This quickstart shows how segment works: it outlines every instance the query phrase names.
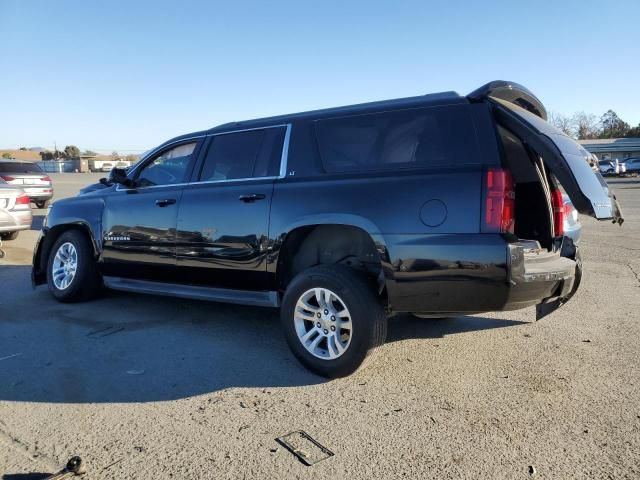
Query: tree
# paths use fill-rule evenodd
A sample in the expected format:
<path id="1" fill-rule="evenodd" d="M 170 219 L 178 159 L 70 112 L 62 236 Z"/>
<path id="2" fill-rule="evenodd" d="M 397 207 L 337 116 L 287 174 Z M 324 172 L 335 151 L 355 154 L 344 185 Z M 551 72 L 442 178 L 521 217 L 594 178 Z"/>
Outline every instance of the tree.
<path id="1" fill-rule="evenodd" d="M 640 123 L 635 127 L 633 127 L 628 130 L 625 136 L 628 137 L 640 137 Z"/>
<path id="2" fill-rule="evenodd" d="M 113 151 L 111 154 L 111 156 L 113 160 L 117 160 L 119 159 L 119 155 L 117 151 Z"/>
<path id="3" fill-rule="evenodd" d="M 19 150 L 22 151 L 27 151 L 27 148 L 25 147 L 20 147 Z"/>
<path id="4" fill-rule="evenodd" d="M 12 155 L 10 153 L 6 152 L 2 154 L 2 158 L 7 159 L 11 159 L 12 157 Z"/>
<path id="5" fill-rule="evenodd" d="M 77 146 L 73 145 L 66 145 L 64 149 L 64 153 L 66 158 L 76 158 L 80 156 L 80 150 Z"/>
<path id="6" fill-rule="evenodd" d="M 83 153 L 83 155 L 90 156 L 96 156 L 97 154 L 96 152 L 86 149 Z"/>
<path id="7" fill-rule="evenodd" d="M 133 163 L 137 161 L 139 157 L 138 155 L 130 154 L 125 156 L 125 160 L 129 162 Z"/>
<path id="8" fill-rule="evenodd" d="M 580 140 L 598 138 L 600 133 L 598 122 L 595 115 L 582 112 L 578 112 L 573 115 L 572 120 L 575 130 L 576 137 Z"/>
<path id="9" fill-rule="evenodd" d="M 54 156 L 53 152 L 49 151 L 41 151 L 39 153 L 41 157 L 42 161 L 53 160 L 54 160 Z"/>
<path id="10" fill-rule="evenodd" d="M 619 117 L 614 111 L 610 109 L 604 114 L 602 116 L 600 121 L 601 125 L 601 129 L 600 138 L 619 138 L 625 136 L 630 128 L 628 124 L 621 119 Z"/>
<path id="11" fill-rule="evenodd" d="M 566 116 L 560 113 L 554 112 L 550 112 L 549 117 L 549 122 L 568 136 L 573 137 L 575 136 L 575 125 L 573 119 Z"/>

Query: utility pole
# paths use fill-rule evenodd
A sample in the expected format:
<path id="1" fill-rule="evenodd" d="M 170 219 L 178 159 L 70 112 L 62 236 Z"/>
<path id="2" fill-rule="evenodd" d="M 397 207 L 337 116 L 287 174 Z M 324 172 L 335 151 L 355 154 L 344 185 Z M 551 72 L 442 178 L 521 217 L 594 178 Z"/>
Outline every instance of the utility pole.
<path id="1" fill-rule="evenodd" d="M 58 158 L 57 144 L 55 140 L 54 141 L 54 159 L 57 160 Z"/>

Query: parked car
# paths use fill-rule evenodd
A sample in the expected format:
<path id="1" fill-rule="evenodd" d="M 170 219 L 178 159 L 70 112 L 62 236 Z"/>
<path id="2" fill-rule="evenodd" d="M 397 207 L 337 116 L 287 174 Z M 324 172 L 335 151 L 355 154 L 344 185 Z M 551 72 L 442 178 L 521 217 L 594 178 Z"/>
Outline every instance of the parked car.
<path id="1" fill-rule="evenodd" d="M 35 163 L 26 161 L 1 159 L 0 162 L 0 177 L 9 184 L 22 188 L 29 198 L 38 208 L 45 208 L 50 199 L 53 197 L 53 188 L 51 178 L 44 172 L 40 166 Z"/>
<path id="2" fill-rule="evenodd" d="M 618 169 L 618 173 L 619 175 L 623 175 L 626 174 L 627 170 L 626 166 L 624 162 L 621 162 L 617 159 L 613 162 L 617 165 Z"/>
<path id="3" fill-rule="evenodd" d="M 108 179 L 78 196 L 53 203 L 35 249 L 32 276 L 34 285 L 47 283 L 50 293 L 61 302 L 85 301 L 97 295 L 101 285 L 120 290 L 280 308 L 283 332 L 295 356 L 312 371 L 330 378 L 350 374 L 385 340 L 388 316 L 403 312 L 440 316 L 516 309 L 536 305 L 537 318 L 542 318 L 569 300 L 580 285 L 581 266 L 578 248 L 564 232 L 565 212 L 559 182 L 579 212 L 603 220 L 623 222 L 617 202 L 603 178 L 588 166 L 588 152 L 547 122 L 545 107 L 530 91 L 516 83 L 491 82 L 465 97 L 450 92 L 231 123 L 171 139 L 149 153 L 129 171 L 113 169 Z"/>
<path id="4" fill-rule="evenodd" d="M 599 170 L 602 175 L 619 175 L 620 171 L 620 165 L 610 160 L 602 160 L 598 162 L 599 166 Z"/>
<path id="5" fill-rule="evenodd" d="M 9 184 L 0 178 L 0 239 L 5 240 L 15 240 L 18 236 L 20 231 L 30 229 L 32 222 L 32 216 L 29 198 L 25 192 L 20 188 Z"/>
<path id="6" fill-rule="evenodd" d="M 569 197 L 566 193 L 562 194 L 564 212 L 563 213 L 564 226 L 563 228 L 564 234 L 572 239 L 573 243 L 577 245 L 580 239 L 582 231 L 582 226 L 579 220 L 578 212 L 573 205 Z"/>
<path id="7" fill-rule="evenodd" d="M 628 158 L 620 165 L 624 165 L 625 171 L 626 173 L 630 173 L 638 174 L 640 171 L 640 157 L 630 157 L 632 158 Z"/>

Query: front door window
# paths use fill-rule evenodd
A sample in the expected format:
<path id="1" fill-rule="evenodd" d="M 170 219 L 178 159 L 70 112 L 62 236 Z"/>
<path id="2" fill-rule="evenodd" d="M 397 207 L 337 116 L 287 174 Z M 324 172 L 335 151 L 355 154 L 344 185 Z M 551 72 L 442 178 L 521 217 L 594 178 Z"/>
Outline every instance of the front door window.
<path id="1" fill-rule="evenodd" d="M 177 184 L 185 181 L 196 144 L 196 142 L 193 142 L 177 146 L 160 154 L 144 166 L 139 173 L 135 182 L 136 187 L 141 188 L 153 186 Z"/>

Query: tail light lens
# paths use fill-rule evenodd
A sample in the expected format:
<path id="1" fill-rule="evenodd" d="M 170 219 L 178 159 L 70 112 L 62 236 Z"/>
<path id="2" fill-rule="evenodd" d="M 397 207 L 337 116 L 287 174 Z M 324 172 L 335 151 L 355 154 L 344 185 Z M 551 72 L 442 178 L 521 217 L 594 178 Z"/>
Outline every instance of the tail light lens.
<path id="1" fill-rule="evenodd" d="M 15 180 L 15 177 L 10 176 L 6 175 L 1 175 L 3 176 L 0 176 L 4 180 L 8 182 L 11 181 Z"/>
<path id="2" fill-rule="evenodd" d="M 24 210 L 30 210 L 30 202 L 29 197 L 25 194 L 21 194 L 23 195 L 18 196 L 12 209 L 21 211 Z"/>
<path id="3" fill-rule="evenodd" d="M 564 205 L 564 219 L 572 218 L 575 223 L 578 219 L 578 213 L 574 206 L 570 203 L 568 203 Z"/>
<path id="4" fill-rule="evenodd" d="M 19 195 L 16 199 L 15 205 L 29 205 L 30 201 L 29 202 L 29 197 L 25 194 Z"/>
<path id="5" fill-rule="evenodd" d="M 42 179 L 42 180 L 47 182 L 51 182 L 51 178 L 48 176 L 44 176 Z"/>
<path id="6" fill-rule="evenodd" d="M 554 230 L 554 236 L 564 236 L 564 221 L 565 211 L 562 193 L 559 189 L 556 189 L 551 191 L 552 209 L 553 207 Z"/>
<path id="7" fill-rule="evenodd" d="M 515 221 L 515 191 L 512 176 L 510 170 L 495 168 L 491 168 L 486 171 L 484 191 L 485 193 L 484 204 L 485 208 L 482 232 L 487 233 L 514 233 Z"/>

